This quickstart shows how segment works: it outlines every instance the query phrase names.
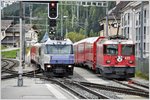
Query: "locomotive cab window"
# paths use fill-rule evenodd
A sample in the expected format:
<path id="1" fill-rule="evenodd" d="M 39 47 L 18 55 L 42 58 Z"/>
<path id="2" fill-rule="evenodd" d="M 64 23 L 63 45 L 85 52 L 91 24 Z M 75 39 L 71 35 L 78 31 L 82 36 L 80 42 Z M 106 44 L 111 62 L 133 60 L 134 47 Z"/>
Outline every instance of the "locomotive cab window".
<path id="1" fill-rule="evenodd" d="M 49 54 L 73 54 L 73 46 L 71 45 L 46 45 L 46 53 Z"/>
<path id="2" fill-rule="evenodd" d="M 107 44 L 109 45 L 104 45 L 104 46 L 103 50 L 104 54 L 115 55 L 119 54 L 118 53 L 118 45 L 112 44 Z"/>
<path id="3" fill-rule="evenodd" d="M 126 45 L 122 45 L 122 55 L 134 55 L 134 49 L 135 49 L 134 45 L 128 45 L 130 44 Z"/>

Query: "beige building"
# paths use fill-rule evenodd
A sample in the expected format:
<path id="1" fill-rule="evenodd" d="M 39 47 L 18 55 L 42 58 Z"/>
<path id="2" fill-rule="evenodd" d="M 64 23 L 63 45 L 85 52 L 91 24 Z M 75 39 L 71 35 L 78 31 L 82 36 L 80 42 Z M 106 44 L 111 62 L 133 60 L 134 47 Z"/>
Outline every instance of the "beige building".
<path id="1" fill-rule="evenodd" d="M 7 29 L 12 25 L 13 21 L 14 20 L 1 20 L 1 33 L 2 31 L 0 39 L 1 40 L 5 38 Z"/>
<path id="2" fill-rule="evenodd" d="M 108 12 L 108 36 L 117 35 L 117 30 L 119 35 L 123 33 L 121 33 L 121 29 L 120 27 L 118 31 L 118 26 L 120 26 L 120 24 L 121 12 L 120 12 L 122 8 L 126 6 L 129 2 L 130 1 L 120 1 L 122 2 L 117 2 L 117 5 Z M 100 23 L 99 21 L 101 27 L 100 36 L 106 36 L 106 17 L 104 17 L 101 21 L 100 19 Z"/>
<path id="3" fill-rule="evenodd" d="M 35 30 L 31 28 L 28 32 L 25 33 L 26 46 L 30 46 L 36 43 L 37 41 L 38 43 L 38 34 Z"/>
<path id="4" fill-rule="evenodd" d="M 117 34 L 117 30 L 118 24 L 117 24 L 120 20 L 121 19 L 117 19 L 115 20 L 113 16 L 109 16 L 108 19 L 108 36 L 116 35 Z M 106 36 L 106 18 L 105 18 L 101 20 L 100 23 L 102 30 L 100 32 L 100 36 Z M 119 28 L 119 32 L 120 34 L 120 30 Z M 116 22 L 116 20 L 117 20 L 117 21 Z"/>

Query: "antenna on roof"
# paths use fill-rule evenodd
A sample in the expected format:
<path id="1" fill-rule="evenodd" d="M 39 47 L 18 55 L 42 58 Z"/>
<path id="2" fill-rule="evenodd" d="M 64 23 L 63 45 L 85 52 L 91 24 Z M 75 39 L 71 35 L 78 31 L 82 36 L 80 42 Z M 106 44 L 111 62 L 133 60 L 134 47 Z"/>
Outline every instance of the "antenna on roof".
<path id="1" fill-rule="evenodd" d="M 117 36 L 119 36 L 119 31 L 120 25 L 118 23 L 117 32 Z"/>

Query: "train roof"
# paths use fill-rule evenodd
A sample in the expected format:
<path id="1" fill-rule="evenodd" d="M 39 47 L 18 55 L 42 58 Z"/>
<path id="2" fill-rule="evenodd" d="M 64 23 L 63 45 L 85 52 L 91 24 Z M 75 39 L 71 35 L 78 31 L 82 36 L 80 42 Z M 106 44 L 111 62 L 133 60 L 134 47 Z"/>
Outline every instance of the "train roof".
<path id="1" fill-rule="evenodd" d="M 44 43 L 42 44 L 73 44 L 71 40 L 70 39 L 58 40 L 51 40 L 50 38 Z"/>
<path id="2" fill-rule="evenodd" d="M 103 42 L 101 43 L 106 44 L 119 44 L 117 43 L 124 44 L 134 44 L 133 40 L 120 40 L 122 39 L 112 40 L 105 39 L 101 41 Z"/>
<path id="3" fill-rule="evenodd" d="M 90 37 L 85 39 L 84 39 L 74 43 L 73 45 L 75 45 L 86 42 L 90 43 L 94 43 L 99 37 Z"/>

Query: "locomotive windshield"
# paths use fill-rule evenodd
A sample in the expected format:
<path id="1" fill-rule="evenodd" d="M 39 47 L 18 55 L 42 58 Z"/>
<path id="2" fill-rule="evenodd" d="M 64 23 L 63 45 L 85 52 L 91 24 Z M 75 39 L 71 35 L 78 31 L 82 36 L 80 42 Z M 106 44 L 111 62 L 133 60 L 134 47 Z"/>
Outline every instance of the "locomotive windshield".
<path id="1" fill-rule="evenodd" d="M 104 54 L 115 55 L 119 54 L 118 53 L 118 45 L 110 44 L 106 45 L 104 45 Z"/>
<path id="2" fill-rule="evenodd" d="M 134 45 L 122 45 L 122 55 L 134 55 Z"/>
<path id="3" fill-rule="evenodd" d="M 73 46 L 71 45 L 46 45 L 45 53 L 48 54 L 73 54 Z"/>

